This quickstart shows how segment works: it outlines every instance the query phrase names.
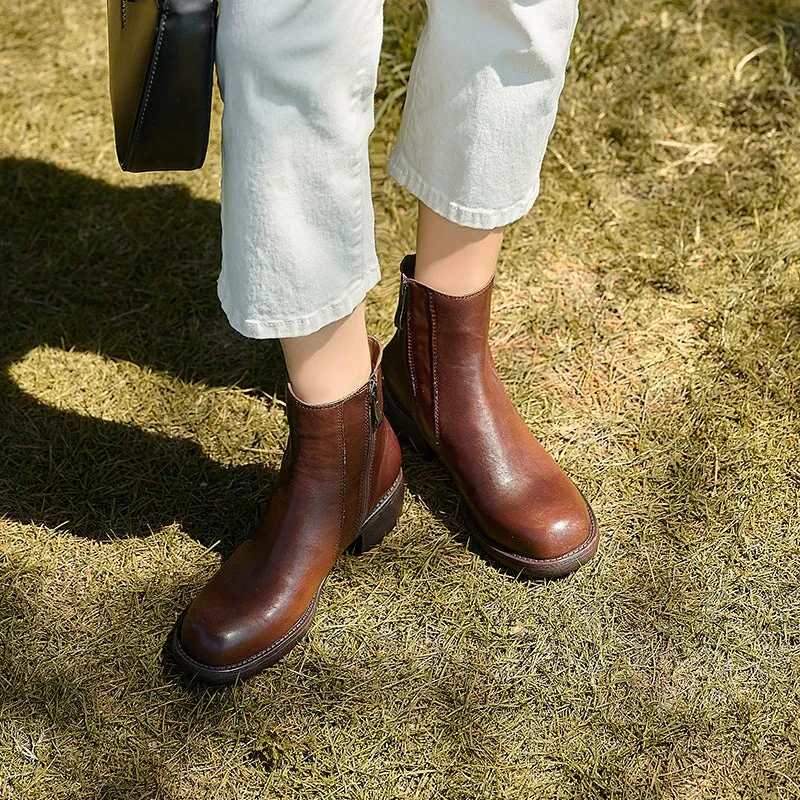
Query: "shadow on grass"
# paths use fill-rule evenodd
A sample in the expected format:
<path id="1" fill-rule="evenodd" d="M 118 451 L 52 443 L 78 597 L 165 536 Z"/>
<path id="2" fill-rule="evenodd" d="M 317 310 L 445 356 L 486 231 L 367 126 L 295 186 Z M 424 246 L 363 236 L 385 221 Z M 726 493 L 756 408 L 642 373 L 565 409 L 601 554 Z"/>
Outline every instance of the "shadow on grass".
<path id="1" fill-rule="evenodd" d="M 186 381 L 225 386 L 243 383 L 268 393 L 283 393 L 283 364 L 277 343 L 248 340 L 231 330 L 217 301 L 215 283 L 219 267 L 219 205 L 191 197 L 183 187 L 169 186 L 123 189 L 34 160 L 0 159 L 0 206 L 4 222 L 0 249 L 3 283 L 0 317 L 0 513 L 10 519 L 54 527 L 65 523 L 73 534 L 96 538 L 142 535 L 175 522 L 205 546 L 219 539 L 229 549 L 252 520 L 275 475 L 260 464 L 227 469 L 207 457 L 196 443 L 146 432 L 133 426 L 85 417 L 46 406 L 23 392 L 9 376 L 8 369 L 38 345 L 94 353 L 158 370 Z"/>
<path id="2" fill-rule="evenodd" d="M 8 518 L 53 528 L 66 524 L 71 533 L 96 539 L 144 534 L 176 522 L 205 547 L 221 539 L 223 556 L 230 552 L 268 497 L 275 473 L 261 464 L 226 468 L 207 457 L 195 442 L 147 432 L 130 425 L 95 419 L 45 405 L 20 389 L 7 373 L 10 367 L 39 345 L 89 352 L 159 370 L 183 380 L 221 386 L 244 384 L 280 397 L 286 377 L 278 342 L 256 342 L 233 332 L 219 307 L 215 283 L 219 268 L 219 204 L 191 197 L 184 188 L 170 185 L 123 189 L 34 160 L 0 159 L 0 206 L 8 226 L 0 244 L 4 287 L 0 310 L 0 413 L 4 422 L 0 436 L 0 513 Z M 410 489 L 441 517 L 458 539 L 468 539 L 457 515 L 459 499 L 444 469 L 406 451 Z"/>

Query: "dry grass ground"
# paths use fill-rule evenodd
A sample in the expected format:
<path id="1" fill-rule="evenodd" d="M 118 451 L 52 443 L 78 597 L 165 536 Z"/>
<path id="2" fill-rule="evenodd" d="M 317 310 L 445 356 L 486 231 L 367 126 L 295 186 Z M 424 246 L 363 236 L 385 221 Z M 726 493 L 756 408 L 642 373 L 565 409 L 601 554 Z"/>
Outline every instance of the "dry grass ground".
<path id="1" fill-rule="evenodd" d="M 562 582 L 521 584 L 482 559 L 466 542 L 454 492 L 441 469 L 407 455 L 408 490 L 402 523 L 379 550 L 361 559 L 343 558 L 326 586 L 319 616 L 306 642 L 276 667 L 243 686 L 219 692 L 184 682 L 161 649 L 172 620 L 243 534 L 269 495 L 286 432 L 281 406 L 283 372 L 275 345 L 246 341 L 229 330 L 214 293 L 218 264 L 219 105 L 207 166 L 194 174 L 125 176 L 115 164 L 107 99 L 104 3 L 4 0 L 0 22 L 0 276 L 0 799 L 272 798 L 497 800 L 508 798 L 800 798 L 800 82 L 800 8 L 794 0 L 586 0 L 537 207 L 509 230 L 500 265 L 493 337 L 500 369 L 530 425 L 592 499 L 605 537 L 595 563 Z M 370 299 L 370 325 L 384 340 L 390 336 L 399 258 L 413 245 L 414 201 L 385 175 L 424 4 L 389 0 L 372 153 L 378 243 L 385 277 Z"/>

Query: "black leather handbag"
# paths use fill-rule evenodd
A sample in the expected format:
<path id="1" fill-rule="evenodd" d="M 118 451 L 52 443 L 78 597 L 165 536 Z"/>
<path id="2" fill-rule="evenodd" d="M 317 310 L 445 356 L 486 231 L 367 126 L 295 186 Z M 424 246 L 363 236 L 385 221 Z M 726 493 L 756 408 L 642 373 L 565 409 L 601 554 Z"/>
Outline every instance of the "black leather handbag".
<path id="1" fill-rule="evenodd" d="M 204 163 L 208 143 L 213 85 L 213 70 L 218 8 L 218 0 L 107 0 L 110 95 L 118 161 L 125 172 L 198 169 Z"/>

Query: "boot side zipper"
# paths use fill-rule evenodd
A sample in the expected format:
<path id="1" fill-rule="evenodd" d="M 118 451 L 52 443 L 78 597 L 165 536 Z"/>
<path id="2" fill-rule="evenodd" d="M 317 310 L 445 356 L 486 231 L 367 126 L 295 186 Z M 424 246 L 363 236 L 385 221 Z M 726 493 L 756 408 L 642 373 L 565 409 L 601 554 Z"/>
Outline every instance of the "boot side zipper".
<path id="1" fill-rule="evenodd" d="M 364 476 L 362 486 L 362 498 L 360 520 L 360 524 L 363 524 L 368 513 L 368 501 L 371 488 L 370 483 L 376 431 L 383 418 L 383 414 L 380 408 L 378 398 L 378 381 L 374 372 L 369 378 L 369 396 L 368 401 L 370 405 L 367 456 L 364 468 Z"/>
<path id="2" fill-rule="evenodd" d="M 370 379 L 370 392 L 371 408 L 372 430 L 373 434 L 374 431 L 381 422 L 383 417 L 383 413 L 380 407 L 378 395 L 378 384 L 377 377 L 373 374 Z"/>
<path id="3" fill-rule="evenodd" d="M 405 316 L 408 288 L 408 282 L 405 275 L 401 275 L 400 291 L 399 296 L 398 305 L 396 310 L 394 322 L 395 326 L 398 330 L 405 330 Z"/>

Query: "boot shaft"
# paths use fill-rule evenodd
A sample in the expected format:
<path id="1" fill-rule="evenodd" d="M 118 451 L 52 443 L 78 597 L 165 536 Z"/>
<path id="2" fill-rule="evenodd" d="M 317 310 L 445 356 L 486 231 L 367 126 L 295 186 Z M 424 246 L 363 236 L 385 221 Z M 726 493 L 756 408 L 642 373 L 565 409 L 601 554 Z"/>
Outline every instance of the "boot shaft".
<path id="1" fill-rule="evenodd" d="M 469 296 L 448 296 L 414 280 L 414 255 L 403 259 L 400 297 L 396 316 L 397 332 L 386 348 L 384 360 L 388 408 L 393 424 L 423 453 L 437 456 L 450 472 L 468 510 L 470 523 L 482 547 L 503 563 L 531 577 L 550 577 L 571 572 L 591 557 L 597 547 L 597 529 L 590 507 L 574 484 L 535 437 L 512 402 L 496 370 L 489 346 L 489 322 L 493 281 Z"/>
<path id="2" fill-rule="evenodd" d="M 367 382 L 345 398 L 330 403 L 315 405 L 306 404 L 294 394 L 290 382 L 286 386 L 286 410 L 289 428 L 289 438 L 276 485 L 276 494 L 302 496 L 308 507 L 337 509 L 340 518 L 337 549 L 341 551 L 350 544 L 373 505 L 376 494 L 389 488 L 385 484 L 390 474 L 393 479 L 400 467 L 400 449 L 393 432 L 383 413 L 382 347 L 376 338 L 369 336 L 372 370 Z M 303 485 L 302 492 L 286 491 L 299 483 Z"/>
<path id="3" fill-rule="evenodd" d="M 399 445 L 388 420 L 383 417 L 381 350 L 379 342 L 370 336 L 372 368 L 369 380 L 346 398 L 319 406 L 302 403 L 287 383 L 286 404 L 290 435 L 273 496 L 248 537 L 239 545 L 189 607 L 173 638 L 173 650 L 183 667 L 213 683 L 230 683 L 276 662 L 303 636 L 311 623 L 324 580 L 345 548 L 357 554 L 376 546 L 394 526 L 402 509 L 404 488 Z"/>
<path id="4" fill-rule="evenodd" d="M 463 387 L 483 383 L 487 372 L 494 369 L 488 340 L 491 310 L 493 279 L 478 291 L 464 296 L 447 295 L 418 282 L 414 277 L 415 254 L 409 254 L 401 261 L 401 284 L 395 318 L 397 332 L 385 349 L 384 364 L 393 392 L 399 393 L 398 399 L 403 406 L 414 410 L 418 423 L 428 439 L 438 444 L 441 437 L 440 396 L 464 391 Z"/>

